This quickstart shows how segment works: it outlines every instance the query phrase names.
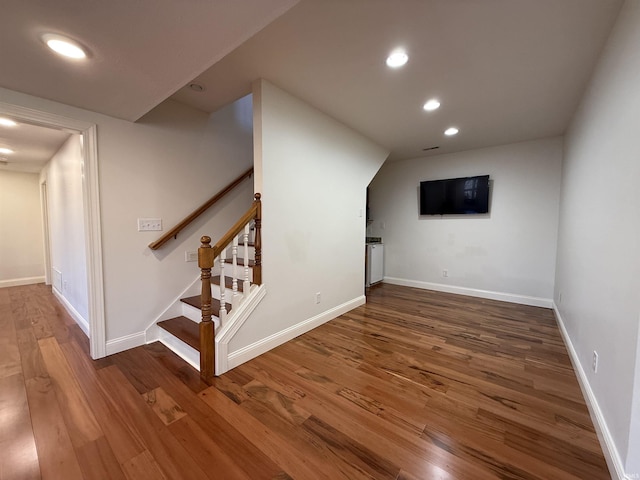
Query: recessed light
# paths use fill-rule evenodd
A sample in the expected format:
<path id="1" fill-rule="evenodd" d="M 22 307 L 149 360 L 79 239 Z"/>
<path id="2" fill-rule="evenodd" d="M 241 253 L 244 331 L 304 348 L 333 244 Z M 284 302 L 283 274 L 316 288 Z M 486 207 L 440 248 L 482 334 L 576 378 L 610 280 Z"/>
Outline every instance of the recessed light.
<path id="1" fill-rule="evenodd" d="M 14 153 L 14 151 L 8 148 L 0 147 L 0 154 L 10 154 Z"/>
<path id="2" fill-rule="evenodd" d="M 386 60 L 386 64 L 391 68 L 398 68 L 406 64 L 408 60 L 408 56 L 405 51 L 401 50 L 396 50 L 389 55 Z"/>
<path id="3" fill-rule="evenodd" d="M 455 127 L 451 127 L 444 131 L 444 133 L 445 135 L 450 136 L 457 135 L 455 134 L 459 133 L 459 129 Z"/>
<path id="4" fill-rule="evenodd" d="M 55 34 L 45 34 L 41 37 L 44 42 L 50 49 L 59 54 L 68 58 L 77 59 L 83 59 L 87 57 L 87 55 L 83 47 L 76 42 L 66 37 Z"/>
<path id="5" fill-rule="evenodd" d="M 439 108 L 441 104 L 440 103 L 437 99 L 430 99 L 423 105 L 423 109 L 426 111 L 433 111 Z"/>
<path id="6" fill-rule="evenodd" d="M 7 127 L 13 127 L 17 125 L 18 124 L 14 121 L 10 119 L 2 117 L 0 117 L 0 125 Z"/>
<path id="7" fill-rule="evenodd" d="M 202 85 L 197 83 L 192 83 L 188 85 L 191 90 L 199 93 L 204 91 L 205 89 L 206 88 Z"/>

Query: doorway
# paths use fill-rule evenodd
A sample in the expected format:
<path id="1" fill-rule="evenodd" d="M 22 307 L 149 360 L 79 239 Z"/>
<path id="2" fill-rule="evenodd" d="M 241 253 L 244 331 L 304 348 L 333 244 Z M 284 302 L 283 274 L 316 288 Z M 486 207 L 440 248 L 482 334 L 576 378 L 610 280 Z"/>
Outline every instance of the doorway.
<path id="1" fill-rule="evenodd" d="M 84 256 L 87 297 L 86 321 L 90 342 L 90 351 L 93 359 L 106 356 L 106 346 L 101 238 L 100 217 L 96 125 L 91 123 L 51 113 L 0 102 L 0 116 L 7 117 L 21 123 L 60 130 L 79 136 L 79 140 L 81 155 L 80 196 L 82 204 L 82 223 L 84 234 Z M 41 184 L 44 238 L 46 245 L 50 247 L 51 232 L 48 220 L 51 206 L 48 201 L 51 185 L 46 181 Z M 45 247 L 45 278 L 48 283 L 52 283 L 51 250 Z"/>

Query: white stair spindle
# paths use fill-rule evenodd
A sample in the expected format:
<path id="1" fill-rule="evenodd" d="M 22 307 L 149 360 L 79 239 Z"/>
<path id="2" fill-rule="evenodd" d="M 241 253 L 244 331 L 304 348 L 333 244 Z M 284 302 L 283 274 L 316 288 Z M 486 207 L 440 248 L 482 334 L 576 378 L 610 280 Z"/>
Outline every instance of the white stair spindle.
<path id="1" fill-rule="evenodd" d="M 245 226 L 243 238 L 245 263 L 244 267 L 244 271 L 243 292 L 246 297 L 249 293 L 250 288 L 249 275 L 249 244 L 250 223 L 248 223 Z"/>
<path id="2" fill-rule="evenodd" d="M 220 255 L 219 259 L 220 265 L 220 286 L 219 290 L 220 294 L 220 309 L 219 314 L 220 322 L 221 326 L 226 318 L 225 287 L 226 283 L 225 274 L 226 248 L 223 248 Z"/>
<path id="3" fill-rule="evenodd" d="M 232 249 L 232 296 L 232 305 L 236 306 L 238 298 L 238 279 L 237 281 L 238 273 L 237 263 L 238 251 L 238 238 L 237 236 L 233 238 Z"/>

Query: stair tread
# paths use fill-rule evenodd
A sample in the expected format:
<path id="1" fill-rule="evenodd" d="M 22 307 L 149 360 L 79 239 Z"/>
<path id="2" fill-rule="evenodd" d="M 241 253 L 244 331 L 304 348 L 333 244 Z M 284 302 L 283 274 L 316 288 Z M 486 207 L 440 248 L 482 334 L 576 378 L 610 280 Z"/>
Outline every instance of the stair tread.
<path id="1" fill-rule="evenodd" d="M 170 333 L 198 351 L 200 351 L 199 328 L 199 324 L 183 316 L 179 316 L 174 318 L 158 322 L 158 326 Z"/>
<path id="2" fill-rule="evenodd" d="M 225 277 L 225 284 L 226 288 L 231 289 L 233 288 L 232 281 L 232 277 L 226 276 Z M 211 280 L 212 284 L 216 284 L 219 285 L 220 281 L 220 275 L 215 275 L 217 276 L 213 276 Z M 239 293 L 243 291 L 243 281 L 239 279 L 238 280 L 237 285 Z"/>
<path id="3" fill-rule="evenodd" d="M 201 295 L 196 296 L 188 297 L 180 299 L 182 302 L 201 310 L 202 305 L 201 302 Z M 220 311 L 220 302 L 218 299 L 212 298 L 211 306 L 212 308 L 212 313 L 215 314 Z M 231 309 L 231 304 L 227 302 L 225 306 L 228 313 Z"/>
<path id="4" fill-rule="evenodd" d="M 245 260 L 243 258 L 237 257 L 237 265 L 242 266 L 246 265 L 244 264 Z M 251 267 L 255 266 L 255 261 L 252 259 L 250 259 L 249 262 L 249 266 Z M 232 258 L 228 258 L 224 260 L 226 264 L 232 264 Z"/>

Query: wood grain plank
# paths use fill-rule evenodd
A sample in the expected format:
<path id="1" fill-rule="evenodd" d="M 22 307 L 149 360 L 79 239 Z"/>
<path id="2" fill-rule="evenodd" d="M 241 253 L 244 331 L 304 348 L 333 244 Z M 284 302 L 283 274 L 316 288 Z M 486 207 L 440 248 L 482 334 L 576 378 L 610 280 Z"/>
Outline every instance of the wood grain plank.
<path id="1" fill-rule="evenodd" d="M 125 480 L 125 476 L 113 452 L 109 443 L 104 436 L 98 439 L 84 444 L 76 450 L 77 455 L 84 479 L 89 480 L 102 480 L 106 479 L 113 480 Z"/>
<path id="2" fill-rule="evenodd" d="M 165 425 L 169 425 L 188 415 L 179 404 L 160 387 L 159 387 L 141 395 L 145 401 L 151 408 Z"/>
<path id="3" fill-rule="evenodd" d="M 109 443 L 118 462 L 122 464 L 142 453 L 145 449 L 143 442 L 136 430 L 131 425 L 127 424 L 110 399 L 113 393 L 109 391 L 101 384 L 92 360 L 85 355 L 80 347 L 74 342 L 69 342 L 60 346 L 77 379 L 82 386 L 84 393 L 105 436 Z"/>
<path id="4" fill-rule="evenodd" d="M 21 373 L 13 376 L 0 378 L 0 480 L 23 480 L 40 478 L 40 471 L 34 435 L 28 406 L 24 380 Z"/>
<path id="5" fill-rule="evenodd" d="M 103 433 L 83 392 L 72 372 L 57 341 L 53 336 L 38 340 L 43 358 L 55 389 L 55 393 L 61 408 L 61 412 L 64 418 L 72 441 L 75 447 L 80 447 L 86 443 L 94 441 L 101 437 Z"/>
<path id="6" fill-rule="evenodd" d="M 26 380 L 26 387 L 29 406 L 40 466 L 43 478 L 62 478 L 72 480 L 83 478 L 79 464 L 57 400 L 52 381 L 47 377 L 38 377 Z"/>
<path id="7" fill-rule="evenodd" d="M 145 450 L 136 456 L 123 463 L 122 468 L 128 480 L 158 480 L 167 479 L 157 463 L 149 451 Z"/>

